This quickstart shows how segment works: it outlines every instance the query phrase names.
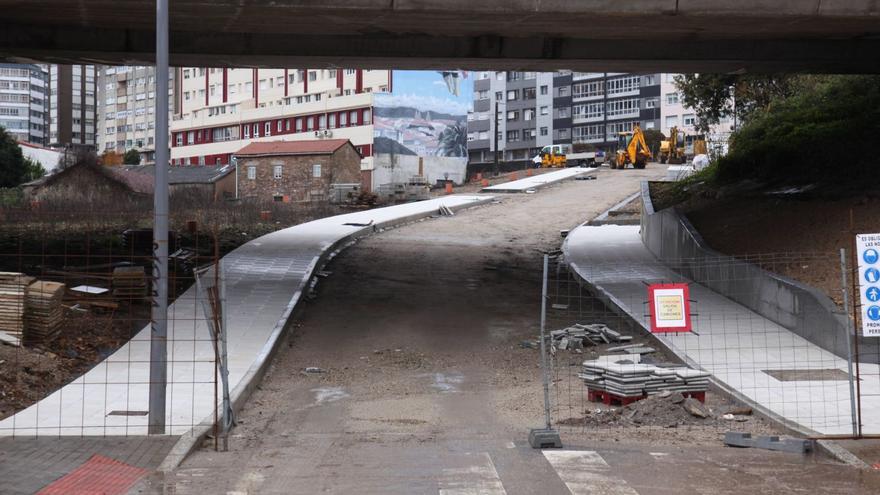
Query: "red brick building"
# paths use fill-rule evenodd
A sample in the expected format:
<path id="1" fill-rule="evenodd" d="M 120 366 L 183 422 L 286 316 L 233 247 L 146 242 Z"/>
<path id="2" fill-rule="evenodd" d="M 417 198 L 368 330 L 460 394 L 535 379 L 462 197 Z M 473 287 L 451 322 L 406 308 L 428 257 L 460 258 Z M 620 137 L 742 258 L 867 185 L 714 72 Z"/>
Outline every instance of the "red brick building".
<path id="1" fill-rule="evenodd" d="M 324 201 L 328 199 L 331 184 L 361 184 L 361 156 L 348 139 L 323 139 L 322 140 L 257 142 L 249 144 L 234 154 L 237 160 L 238 198 L 262 201 L 302 202 L 307 201 Z"/>

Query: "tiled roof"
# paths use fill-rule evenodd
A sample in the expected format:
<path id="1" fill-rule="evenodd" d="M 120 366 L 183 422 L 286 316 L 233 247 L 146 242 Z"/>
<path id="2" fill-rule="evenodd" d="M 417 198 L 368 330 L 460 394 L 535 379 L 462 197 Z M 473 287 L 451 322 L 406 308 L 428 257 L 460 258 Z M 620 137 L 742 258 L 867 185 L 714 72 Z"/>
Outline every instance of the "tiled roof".
<path id="1" fill-rule="evenodd" d="M 173 166 L 169 167 L 168 178 L 169 184 L 188 184 L 211 183 L 227 175 L 235 169 L 231 165 L 222 166 L 212 166 L 200 165 L 198 166 Z M 129 173 L 135 173 L 149 177 L 151 184 L 155 175 L 155 167 L 152 165 L 136 165 L 132 166 L 124 166 L 120 168 Z"/>
<path id="2" fill-rule="evenodd" d="M 290 155 L 329 154 L 334 152 L 347 143 L 348 139 L 323 139 L 319 140 L 287 141 L 254 142 L 247 145 L 234 154 L 237 156 L 257 156 Z"/>

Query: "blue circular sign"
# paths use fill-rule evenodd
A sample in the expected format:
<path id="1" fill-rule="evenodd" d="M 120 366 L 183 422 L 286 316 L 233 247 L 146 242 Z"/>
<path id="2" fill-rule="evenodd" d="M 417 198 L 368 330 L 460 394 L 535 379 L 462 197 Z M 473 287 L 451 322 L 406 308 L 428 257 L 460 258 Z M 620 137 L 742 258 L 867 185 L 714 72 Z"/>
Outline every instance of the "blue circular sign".
<path id="1" fill-rule="evenodd" d="M 871 286 L 865 291 L 865 295 L 868 300 L 872 302 L 876 302 L 880 301 L 880 288 L 875 286 Z"/>
<path id="2" fill-rule="evenodd" d="M 867 308 L 867 316 L 870 320 L 875 321 L 880 321 L 880 306 L 874 305 Z"/>
<path id="3" fill-rule="evenodd" d="M 871 267 L 866 270 L 864 274 L 865 280 L 870 283 L 876 283 L 880 282 L 880 271 L 876 268 Z"/>
<path id="4" fill-rule="evenodd" d="M 880 258 L 880 253 L 876 249 L 870 248 L 863 252 L 863 259 L 866 263 L 871 264 L 875 264 Z"/>

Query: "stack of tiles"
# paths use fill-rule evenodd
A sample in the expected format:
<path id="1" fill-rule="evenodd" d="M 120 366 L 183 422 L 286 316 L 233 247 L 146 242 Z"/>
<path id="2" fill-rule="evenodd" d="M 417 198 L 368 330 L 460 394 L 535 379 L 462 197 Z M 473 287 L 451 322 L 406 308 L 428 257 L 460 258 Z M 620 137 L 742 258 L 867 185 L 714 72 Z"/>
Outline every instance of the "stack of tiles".
<path id="1" fill-rule="evenodd" d="M 662 367 L 634 362 L 629 357 L 623 362 L 618 362 L 607 357 L 583 362 L 583 371 L 578 374 L 590 391 L 601 391 L 610 393 L 620 397 L 640 397 L 657 394 L 663 391 L 690 393 L 704 392 L 707 390 L 710 373 L 685 367 Z M 612 359 L 620 360 L 619 356 Z M 636 362 L 638 356 L 633 356 Z"/>

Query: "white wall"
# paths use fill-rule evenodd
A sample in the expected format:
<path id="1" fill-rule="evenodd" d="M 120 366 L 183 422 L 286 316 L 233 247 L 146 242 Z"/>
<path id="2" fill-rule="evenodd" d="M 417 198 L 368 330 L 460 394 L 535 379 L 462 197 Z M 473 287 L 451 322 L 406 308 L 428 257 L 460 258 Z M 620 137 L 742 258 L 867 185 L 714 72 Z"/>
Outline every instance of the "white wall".
<path id="1" fill-rule="evenodd" d="M 402 155 L 378 154 L 373 157 L 372 187 L 375 191 L 380 185 L 398 182 L 405 182 L 419 173 L 419 157 L 414 155 Z M 443 180 L 447 178 L 459 186 L 466 180 L 467 157 L 443 157 L 429 156 L 423 158 L 423 173 L 431 186 L 438 180 Z"/>

